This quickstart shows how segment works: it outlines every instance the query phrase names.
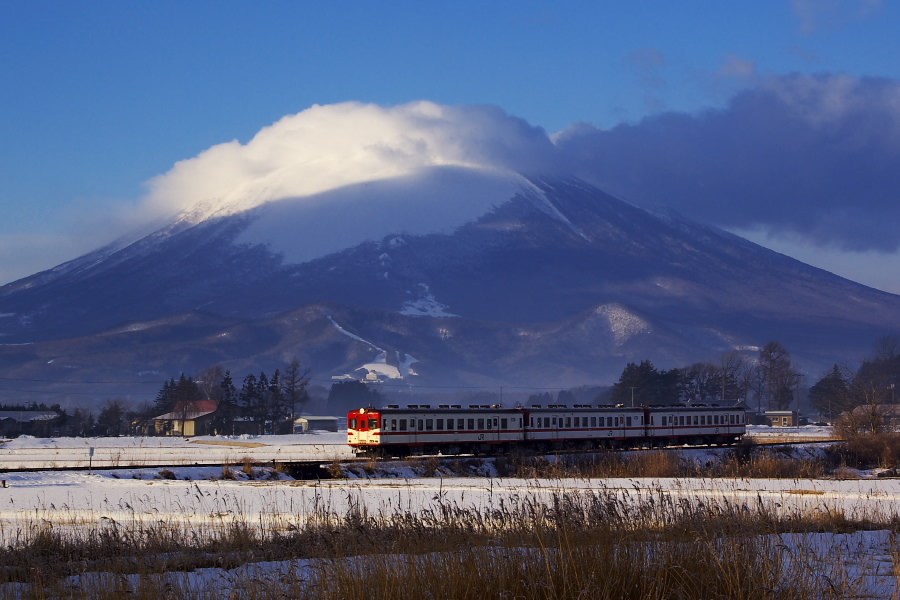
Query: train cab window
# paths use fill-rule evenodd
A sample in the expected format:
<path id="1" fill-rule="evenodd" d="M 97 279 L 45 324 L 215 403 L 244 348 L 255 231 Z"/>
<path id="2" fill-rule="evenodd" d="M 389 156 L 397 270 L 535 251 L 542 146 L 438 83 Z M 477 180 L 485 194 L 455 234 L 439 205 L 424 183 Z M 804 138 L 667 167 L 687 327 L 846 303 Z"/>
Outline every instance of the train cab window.
<path id="1" fill-rule="evenodd" d="M 357 419 L 355 418 L 351 418 L 349 428 L 352 429 L 357 429 Z"/>
<path id="2" fill-rule="evenodd" d="M 368 424 L 369 429 L 377 429 L 379 423 L 378 419 L 369 419 Z"/>
<path id="3" fill-rule="evenodd" d="M 444 419 L 437 419 L 436 422 L 436 429 L 440 431 L 444 430 Z"/>
<path id="4" fill-rule="evenodd" d="M 500 428 L 503 429 L 508 429 L 508 419 L 506 418 L 501 418 L 500 421 Z"/>
<path id="5" fill-rule="evenodd" d="M 434 429 L 434 424 L 433 419 L 426 419 L 425 422 L 425 430 L 428 431 L 433 431 Z"/>
<path id="6" fill-rule="evenodd" d="M 407 429 L 407 420 L 405 419 L 400 419 L 399 422 L 399 430 L 402 431 L 406 431 Z"/>
<path id="7" fill-rule="evenodd" d="M 471 418 L 469 419 L 468 420 L 468 429 L 470 430 L 474 430 L 475 428 L 475 419 Z"/>

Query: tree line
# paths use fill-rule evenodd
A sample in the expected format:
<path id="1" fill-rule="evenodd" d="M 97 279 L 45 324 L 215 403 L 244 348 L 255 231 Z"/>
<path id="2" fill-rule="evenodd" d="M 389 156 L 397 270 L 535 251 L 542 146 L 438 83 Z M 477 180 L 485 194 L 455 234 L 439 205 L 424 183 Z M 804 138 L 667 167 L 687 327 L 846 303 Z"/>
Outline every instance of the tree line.
<path id="1" fill-rule="evenodd" d="M 627 406 L 710 403 L 733 404 L 744 402 L 748 407 L 763 410 L 787 410 L 792 406 L 803 376 L 795 366 L 787 349 L 779 341 L 771 341 L 758 351 L 755 359 L 735 349 L 721 354 L 717 362 L 700 362 L 681 368 L 660 371 L 649 360 L 627 363 L 618 381 L 613 385 L 606 402 Z"/>
<path id="2" fill-rule="evenodd" d="M 182 413 L 182 420 L 200 401 L 210 401 L 215 404 L 216 410 L 213 421 L 214 430 L 228 432 L 235 419 L 240 418 L 255 424 L 259 431 L 271 433 L 288 433 L 292 431 L 294 418 L 308 401 L 309 369 L 303 369 L 299 360 L 294 357 L 282 371 L 276 368 L 270 377 L 262 370 L 258 375 L 251 373 L 244 377 L 238 390 L 231 373 L 218 365 L 203 370 L 195 377 L 182 373 L 178 379 L 172 378 L 164 383 L 154 402 L 154 417 L 170 413 L 174 419 L 179 419 L 178 412 Z"/>
<path id="3" fill-rule="evenodd" d="M 900 418 L 900 411 L 888 408 L 900 401 L 900 335 L 883 336 L 876 342 L 872 356 L 863 360 L 858 368 L 854 369 L 846 365 L 834 365 L 809 390 L 809 399 L 820 413 L 827 416 L 830 422 L 834 422 L 841 433 L 848 436 L 864 433 L 878 433 L 888 428 L 892 419 L 896 423 Z M 898 414 L 891 415 L 892 410 Z"/>

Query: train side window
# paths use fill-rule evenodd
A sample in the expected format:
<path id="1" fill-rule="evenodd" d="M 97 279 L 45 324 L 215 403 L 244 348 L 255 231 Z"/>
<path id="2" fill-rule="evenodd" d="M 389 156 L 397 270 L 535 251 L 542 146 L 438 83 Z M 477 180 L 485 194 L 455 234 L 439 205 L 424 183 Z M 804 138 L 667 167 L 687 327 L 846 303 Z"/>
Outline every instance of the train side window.
<path id="1" fill-rule="evenodd" d="M 479 430 L 483 430 L 484 428 L 484 420 L 483 418 L 479 418 L 478 420 L 477 418 L 477 429 Z"/>
<path id="2" fill-rule="evenodd" d="M 552 425 L 555 427 L 557 424 L 557 417 L 553 416 L 555 417 L 552 417 Z"/>
<path id="3" fill-rule="evenodd" d="M 565 426 L 566 428 L 570 428 L 571 426 L 571 417 L 566 417 L 565 420 Z"/>
<path id="4" fill-rule="evenodd" d="M 425 422 L 425 430 L 428 431 L 433 431 L 434 427 L 434 424 L 433 419 L 426 419 Z"/>
<path id="5" fill-rule="evenodd" d="M 533 415 L 531 418 L 530 416 L 529 426 L 531 427 L 535 427 L 535 421 Z"/>
<path id="6" fill-rule="evenodd" d="M 352 418 L 351 420 L 350 418 L 350 423 L 349 428 L 352 429 L 357 429 L 357 420 L 356 418 Z"/>
<path id="7" fill-rule="evenodd" d="M 397 429 L 397 420 L 395 419 L 391 419 L 390 422 L 390 430 L 392 431 L 396 431 Z"/>
<path id="8" fill-rule="evenodd" d="M 631 427 L 632 425 L 632 418 L 633 417 L 629 416 L 627 417 L 626 418 L 626 426 Z"/>
<path id="9" fill-rule="evenodd" d="M 507 418 L 501 418 L 500 423 L 500 428 L 503 429 L 507 429 L 508 427 L 508 422 Z"/>
<path id="10" fill-rule="evenodd" d="M 444 420 L 442 419 L 437 419 L 436 422 L 436 429 L 442 431 L 444 428 Z"/>
<path id="11" fill-rule="evenodd" d="M 468 420 L 468 429 L 470 430 L 474 430 L 475 428 L 475 419 L 471 418 L 469 419 Z"/>
<path id="12" fill-rule="evenodd" d="M 399 430 L 402 431 L 406 431 L 407 429 L 407 420 L 405 419 L 400 419 L 399 422 Z"/>
<path id="13" fill-rule="evenodd" d="M 591 427 L 596 427 L 597 423 L 597 420 L 596 416 L 593 416 L 589 419 L 591 419 Z"/>
<path id="14" fill-rule="evenodd" d="M 651 415 L 650 420 L 651 427 L 653 425 L 655 425 L 655 416 Z"/>
<path id="15" fill-rule="evenodd" d="M 486 426 L 488 430 L 492 429 L 492 419 L 490 418 L 489 417 L 486 421 Z"/>
<path id="16" fill-rule="evenodd" d="M 422 419 L 418 419 L 418 423 L 417 428 L 419 431 L 423 430 L 423 421 Z"/>
<path id="17" fill-rule="evenodd" d="M 700 424 L 702 425 L 706 425 L 706 417 L 705 415 L 701 415 L 700 418 Z"/>

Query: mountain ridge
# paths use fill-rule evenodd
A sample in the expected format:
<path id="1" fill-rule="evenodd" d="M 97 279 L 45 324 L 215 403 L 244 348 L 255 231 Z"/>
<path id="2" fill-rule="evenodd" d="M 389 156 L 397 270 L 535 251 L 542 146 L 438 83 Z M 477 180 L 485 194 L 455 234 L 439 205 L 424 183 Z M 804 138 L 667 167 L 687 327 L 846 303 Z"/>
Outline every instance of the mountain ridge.
<path id="1" fill-rule="evenodd" d="M 292 355 L 300 356 L 319 379 L 350 373 L 378 358 L 375 346 L 388 357 L 411 356 L 417 359 L 410 385 L 530 385 L 540 387 L 611 382 L 627 362 L 648 359 L 666 368 L 712 359 L 723 350 L 739 348 L 749 353 L 773 339 L 781 340 L 808 372 L 855 358 L 885 331 L 900 330 L 900 296 L 873 290 L 756 245 L 733 234 L 668 213 L 654 213 L 621 201 L 574 177 L 517 177 L 518 185 L 508 189 L 458 166 L 381 187 L 392 191 L 409 184 L 410 198 L 390 205 L 403 212 L 416 197 L 430 195 L 446 203 L 459 188 L 484 195 L 467 199 L 471 209 L 460 223 L 440 227 L 440 217 L 416 232 L 365 226 L 367 213 L 338 204 L 323 221 L 303 222 L 317 212 L 294 211 L 303 199 L 269 202 L 245 212 L 211 216 L 194 223 L 183 216 L 122 248 L 113 244 L 0 289 L 0 375 L 50 378 L 48 365 L 70 361 L 78 366 L 61 373 L 67 381 L 157 371 L 165 377 L 219 363 L 233 370 L 275 368 Z M 284 246 L 299 223 L 333 237 L 338 251 L 309 251 L 310 260 L 292 258 Z M 267 219 L 284 224 L 284 240 L 246 234 Z M 362 184 L 354 184 L 355 202 L 383 198 Z M 343 239 L 341 228 L 325 225 L 353 221 L 357 231 Z M 344 330 L 368 342 L 370 346 L 341 333 L 327 320 L 330 313 Z M 91 365 L 90 358 L 117 364 L 114 371 Z M 451 192 L 432 190 L 442 180 Z M 319 197 L 319 213 L 331 205 Z"/>

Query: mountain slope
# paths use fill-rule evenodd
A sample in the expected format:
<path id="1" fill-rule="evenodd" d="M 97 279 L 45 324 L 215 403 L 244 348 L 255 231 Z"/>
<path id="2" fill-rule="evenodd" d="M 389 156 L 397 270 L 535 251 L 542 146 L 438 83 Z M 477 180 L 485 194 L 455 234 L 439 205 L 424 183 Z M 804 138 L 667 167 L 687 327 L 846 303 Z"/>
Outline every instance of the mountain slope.
<path id="1" fill-rule="evenodd" d="M 541 178 L 463 167 L 433 167 L 411 176 L 349 186 L 310 197 L 267 202 L 244 211 L 204 207 L 135 242 L 102 249 L 61 266 L 0 288 L 0 376 L 58 381 L 148 378 L 149 382 L 220 363 L 237 373 L 275 369 L 296 353 L 322 381 L 365 365 L 417 385 L 514 385 L 544 387 L 612 381 L 627 361 L 649 359 L 665 369 L 714 358 L 726 348 L 753 348 L 778 338 L 813 376 L 832 363 L 855 361 L 880 334 L 900 330 L 900 299 L 803 264 L 717 229 L 634 207 L 574 178 Z"/>

